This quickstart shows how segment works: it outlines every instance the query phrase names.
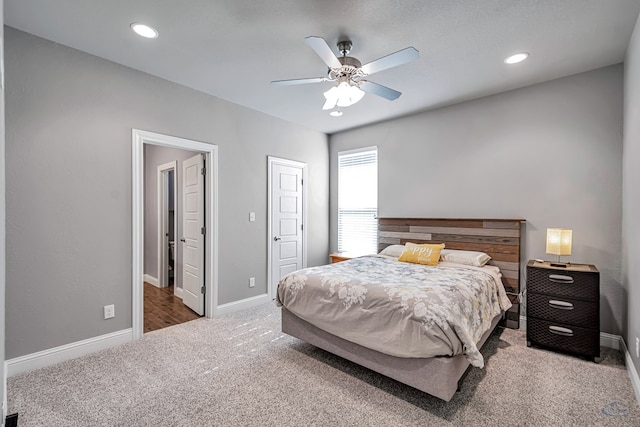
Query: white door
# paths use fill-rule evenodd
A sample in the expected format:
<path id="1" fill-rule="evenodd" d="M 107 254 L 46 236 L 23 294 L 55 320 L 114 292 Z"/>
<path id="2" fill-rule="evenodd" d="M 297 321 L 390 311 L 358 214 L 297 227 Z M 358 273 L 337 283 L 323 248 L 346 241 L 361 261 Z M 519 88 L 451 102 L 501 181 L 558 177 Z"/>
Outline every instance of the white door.
<path id="1" fill-rule="evenodd" d="M 303 209 L 303 166 L 284 164 L 273 162 L 271 169 L 271 228 L 271 234 L 270 238 L 271 244 L 271 297 L 275 298 L 278 281 L 288 273 L 304 268 L 303 261 L 304 244 L 303 221 L 304 216 Z"/>
<path id="2" fill-rule="evenodd" d="M 203 155 L 199 154 L 183 162 L 183 182 L 182 187 L 183 201 L 182 206 L 183 230 L 183 237 L 181 238 L 183 263 L 182 283 L 183 287 L 183 303 L 200 315 L 204 314 L 204 239 L 204 194 Z"/>

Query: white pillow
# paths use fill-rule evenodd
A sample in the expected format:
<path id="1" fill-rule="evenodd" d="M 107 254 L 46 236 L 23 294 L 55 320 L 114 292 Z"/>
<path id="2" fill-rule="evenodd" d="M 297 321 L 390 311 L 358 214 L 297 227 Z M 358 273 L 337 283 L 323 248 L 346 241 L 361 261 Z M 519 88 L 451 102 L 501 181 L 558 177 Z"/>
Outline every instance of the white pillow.
<path id="1" fill-rule="evenodd" d="M 484 266 L 491 258 L 490 256 L 482 252 L 458 250 L 443 249 L 440 254 L 440 261 L 449 262 L 480 267 Z"/>
<path id="2" fill-rule="evenodd" d="M 391 257 L 397 258 L 401 255 L 405 248 L 405 246 L 403 245 L 390 245 L 383 249 L 379 254 Z"/>

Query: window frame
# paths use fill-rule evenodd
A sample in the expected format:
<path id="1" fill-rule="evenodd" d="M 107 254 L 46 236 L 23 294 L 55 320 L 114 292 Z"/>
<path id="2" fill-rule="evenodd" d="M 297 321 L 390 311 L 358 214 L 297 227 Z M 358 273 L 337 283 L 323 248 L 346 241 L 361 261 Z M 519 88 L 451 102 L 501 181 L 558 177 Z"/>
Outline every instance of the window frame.
<path id="1" fill-rule="evenodd" d="M 369 146 L 365 147 L 340 151 L 337 154 L 337 225 L 337 240 L 338 252 L 343 252 L 352 253 L 356 255 L 362 255 L 362 252 L 377 253 L 377 246 L 378 242 L 377 236 L 378 232 L 377 227 L 378 197 L 379 153 L 378 146 Z M 375 152 L 375 171 L 376 193 L 375 208 L 373 213 L 374 223 L 374 228 L 373 233 L 375 236 L 375 241 L 370 249 L 357 251 L 349 250 L 349 247 L 344 247 L 343 241 L 340 236 L 344 235 L 341 228 L 341 217 L 342 219 L 340 202 L 341 182 L 341 157 L 346 156 L 352 156 L 361 153 L 368 153 L 371 152 Z"/>

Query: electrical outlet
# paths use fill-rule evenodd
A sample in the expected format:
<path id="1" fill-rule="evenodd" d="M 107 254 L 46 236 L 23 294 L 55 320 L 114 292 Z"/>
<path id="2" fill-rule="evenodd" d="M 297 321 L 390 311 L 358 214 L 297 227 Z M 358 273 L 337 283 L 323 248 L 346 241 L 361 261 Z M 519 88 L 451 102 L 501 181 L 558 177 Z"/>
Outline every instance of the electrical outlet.
<path id="1" fill-rule="evenodd" d="M 255 213 L 256 212 L 250 212 L 249 215 L 249 220 L 250 222 L 254 222 L 256 218 Z"/>
<path id="2" fill-rule="evenodd" d="M 113 304 L 109 305 L 104 306 L 104 319 L 107 319 L 115 317 L 115 308 Z"/>
<path id="3" fill-rule="evenodd" d="M 254 277 L 250 277 L 249 280 L 249 287 L 255 287 L 255 279 Z"/>
<path id="4" fill-rule="evenodd" d="M 635 344 L 636 356 L 638 358 L 640 358 L 640 338 L 636 337 L 636 346 Z"/>

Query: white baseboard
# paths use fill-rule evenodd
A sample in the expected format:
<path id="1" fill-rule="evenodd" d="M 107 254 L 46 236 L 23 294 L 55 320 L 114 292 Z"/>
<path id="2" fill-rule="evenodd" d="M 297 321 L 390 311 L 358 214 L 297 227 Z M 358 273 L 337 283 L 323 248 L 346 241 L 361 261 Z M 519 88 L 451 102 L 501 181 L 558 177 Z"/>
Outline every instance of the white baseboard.
<path id="1" fill-rule="evenodd" d="M 133 340 L 133 328 L 118 331 L 34 353 L 7 360 L 4 365 L 5 374 L 5 378 L 11 377 L 22 373 L 56 364 L 68 360 L 75 358 Z M 217 306 L 217 314 L 222 315 L 231 313 L 263 304 L 272 300 L 267 294 L 261 295 Z M 145 274 L 145 280 L 149 282 Z"/>
<path id="2" fill-rule="evenodd" d="M 638 404 L 640 404 L 640 377 L 633 362 L 632 356 L 629 352 L 624 339 L 620 338 L 620 342 L 623 354 L 625 357 L 625 364 L 633 387 L 636 397 Z"/>
<path id="3" fill-rule="evenodd" d="M 13 376 L 26 372 L 45 367 L 101 350 L 120 344 L 128 342 L 133 339 L 133 329 L 127 329 L 91 338 L 19 357 L 5 361 L 5 370 L 7 378 Z"/>
<path id="4" fill-rule="evenodd" d="M 246 309 L 260 305 L 272 301 L 268 294 L 263 294 L 257 296 L 248 298 L 241 300 L 225 304 L 219 305 L 217 307 L 216 315 L 223 315 L 232 313 L 241 310 Z"/>
<path id="5" fill-rule="evenodd" d="M 600 332 L 600 345 L 609 348 L 616 350 L 621 350 L 621 342 L 623 341 L 621 336 L 608 333 L 604 332 Z"/>
<path id="6" fill-rule="evenodd" d="M 2 418 L 0 421 L 0 425 L 3 426 L 6 419 L 8 409 L 7 396 L 7 377 L 8 379 L 7 371 L 8 371 L 6 362 L 4 364 L 3 368 L 4 372 L 3 380 L 3 386 L 2 384 L 3 389 L 2 414 Z"/>
<path id="7" fill-rule="evenodd" d="M 176 286 L 174 286 L 174 295 L 179 298 L 182 299 L 183 299 L 183 297 L 184 289 Z"/>
<path id="8" fill-rule="evenodd" d="M 148 274 L 144 274 L 143 277 L 143 281 L 148 283 L 156 287 L 160 287 L 158 279 Z"/>

